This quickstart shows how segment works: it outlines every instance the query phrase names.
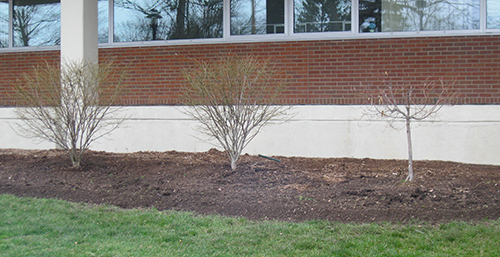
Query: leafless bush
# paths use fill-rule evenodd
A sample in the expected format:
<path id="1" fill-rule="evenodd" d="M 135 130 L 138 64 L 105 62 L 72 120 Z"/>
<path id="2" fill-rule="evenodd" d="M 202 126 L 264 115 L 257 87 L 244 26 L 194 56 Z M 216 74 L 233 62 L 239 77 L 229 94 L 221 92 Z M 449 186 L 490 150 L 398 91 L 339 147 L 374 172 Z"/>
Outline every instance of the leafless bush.
<path id="1" fill-rule="evenodd" d="M 68 61 L 64 63 L 62 70 L 56 65 L 45 64 L 34 67 L 32 72 L 24 74 L 18 81 L 16 88 L 17 95 L 23 105 L 16 108 L 16 114 L 22 122 L 18 124 L 18 132 L 25 137 L 42 139 L 55 143 L 57 147 L 66 150 L 74 167 L 79 167 L 83 153 L 87 150 L 92 142 L 110 133 L 120 125 L 124 119 L 118 115 L 119 107 L 113 106 L 123 90 L 123 83 L 125 76 L 124 69 L 119 70 L 111 60 L 101 63 Z"/>
<path id="2" fill-rule="evenodd" d="M 413 181 L 413 155 L 411 133 L 411 125 L 413 121 L 419 122 L 430 117 L 435 115 L 444 105 L 452 105 L 456 103 L 457 97 L 456 90 L 453 90 L 453 83 L 448 84 L 442 79 L 437 80 L 428 80 L 419 85 L 407 84 L 394 85 L 387 82 L 373 90 L 364 90 L 363 95 L 369 104 L 367 111 L 386 119 L 388 123 L 392 128 L 397 128 L 393 125 L 399 120 L 405 121 L 405 125 L 407 137 L 408 153 L 408 172 L 407 181 Z"/>
<path id="3" fill-rule="evenodd" d="M 234 56 L 224 56 L 212 62 L 197 61 L 194 69 L 185 71 L 185 76 L 190 85 L 184 89 L 184 98 L 186 106 L 185 113 L 201 123 L 200 131 L 212 138 L 216 139 L 230 157 L 232 171 L 236 169 L 238 160 L 243 150 L 248 144 L 260 131 L 262 127 L 268 124 L 274 119 L 289 117 L 288 111 L 292 106 L 277 105 L 277 97 L 284 88 L 286 81 L 275 66 L 268 60 L 260 60 L 253 56 L 241 58 Z"/>

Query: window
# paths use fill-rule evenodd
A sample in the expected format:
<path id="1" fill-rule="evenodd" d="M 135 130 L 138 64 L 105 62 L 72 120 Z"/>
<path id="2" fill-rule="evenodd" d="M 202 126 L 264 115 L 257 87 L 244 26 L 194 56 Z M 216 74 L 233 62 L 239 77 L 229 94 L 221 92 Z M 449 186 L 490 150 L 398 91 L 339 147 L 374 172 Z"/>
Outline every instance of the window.
<path id="1" fill-rule="evenodd" d="M 360 18 L 360 32 L 390 32 L 413 31 L 461 30 L 479 29 L 480 25 L 480 0 L 450 0 L 446 1 L 438 0 L 360 0 L 359 8 Z"/>
<path id="2" fill-rule="evenodd" d="M 9 18 L 8 5 L 8 1 L 6 0 L 1 0 L 0 3 L 0 48 L 5 48 L 9 46 Z"/>
<path id="3" fill-rule="evenodd" d="M 114 0 L 114 42 L 121 42 L 179 39 L 216 38 L 222 37 L 223 0 L 176 0 L 172 1 L 158 0 Z"/>
<path id="4" fill-rule="evenodd" d="M 231 8 L 230 13 L 231 17 L 230 21 L 231 35 L 241 35 L 264 34 L 271 34 L 284 33 L 284 7 L 285 9 L 284 0 L 231 0 Z"/>
<path id="5" fill-rule="evenodd" d="M 488 0 L 487 3 L 487 28 L 490 29 L 500 29 L 500 1 L 496 0 Z"/>
<path id="6" fill-rule="evenodd" d="M 203 43 L 203 39 L 213 39 L 209 42 L 235 42 L 261 40 L 265 41 L 280 38 L 287 40 L 326 38 L 353 38 L 374 37 L 369 32 L 388 32 L 379 36 L 437 35 L 441 33 L 472 35 L 487 33 L 500 33 L 500 0 L 301 0 L 98 0 L 98 42 L 112 46 L 117 43 L 143 44 L 134 42 L 183 40 L 181 44 L 190 42 Z M 0 0 L 0 51 L 11 50 L 19 47 L 42 46 L 56 46 L 60 44 L 61 11 L 60 0 Z"/>
<path id="7" fill-rule="evenodd" d="M 59 0 L 47 0 L 43 1 L 37 0 L 13 0 L 13 43 L 15 47 L 24 46 L 60 45 L 60 4 Z"/>
<path id="8" fill-rule="evenodd" d="M 295 16 L 294 32 L 298 33 L 307 32 L 318 32 L 341 31 L 351 31 L 351 1 L 347 0 L 294 0 L 294 18 Z"/>

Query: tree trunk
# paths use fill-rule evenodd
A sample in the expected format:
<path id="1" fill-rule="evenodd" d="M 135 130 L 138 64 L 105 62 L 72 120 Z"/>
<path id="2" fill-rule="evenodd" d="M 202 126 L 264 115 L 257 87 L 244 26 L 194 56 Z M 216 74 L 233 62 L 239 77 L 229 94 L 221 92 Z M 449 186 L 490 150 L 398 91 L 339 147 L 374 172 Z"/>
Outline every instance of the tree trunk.
<path id="1" fill-rule="evenodd" d="M 80 166 L 80 164 L 81 158 L 76 151 L 77 150 L 70 150 L 70 158 L 72 163 L 72 167 L 75 168 L 81 167 Z"/>
<path id="2" fill-rule="evenodd" d="M 410 118 L 408 117 L 406 117 L 406 130 L 407 134 L 408 152 L 408 176 L 406 179 L 406 181 L 412 181 L 413 179 L 413 164 L 412 149 L 411 130 Z"/>
<path id="3" fill-rule="evenodd" d="M 232 171 L 235 171 L 237 166 L 237 159 L 235 158 L 231 158 L 231 167 Z"/>
<path id="4" fill-rule="evenodd" d="M 258 33 L 256 31 L 256 19 L 255 15 L 256 9 L 255 11 L 256 7 L 256 1 L 254 0 L 252 0 L 252 4 L 251 17 L 251 34 L 254 34 Z"/>
<path id="5" fill-rule="evenodd" d="M 186 8 L 187 0 L 179 0 L 178 4 L 175 24 L 174 31 L 172 37 L 174 39 L 182 39 L 186 37 L 185 25 L 186 13 Z"/>

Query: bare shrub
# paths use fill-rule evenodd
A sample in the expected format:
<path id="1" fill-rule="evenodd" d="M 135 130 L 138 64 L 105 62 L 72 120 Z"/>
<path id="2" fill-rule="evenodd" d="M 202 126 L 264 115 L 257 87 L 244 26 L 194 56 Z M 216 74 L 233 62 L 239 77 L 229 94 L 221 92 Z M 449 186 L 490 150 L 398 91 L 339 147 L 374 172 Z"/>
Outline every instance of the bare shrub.
<path id="1" fill-rule="evenodd" d="M 408 172 L 407 181 L 412 181 L 414 177 L 413 170 L 413 156 L 411 132 L 412 122 L 414 121 L 419 122 L 435 115 L 444 105 L 452 105 L 456 103 L 457 97 L 456 90 L 453 90 L 453 84 L 448 84 L 442 79 L 437 80 L 428 80 L 420 84 L 392 84 L 388 82 L 381 86 L 377 86 L 374 90 L 364 90 L 363 95 L 369 104 L 366 112 L 377 115 L 387 120 L 390 127 L 397 129 L 395 123 L 399 120 L 403 120 L 405 124 L 407 138 L 408 154 Z"/>
<path id="2" fill-rule="evenodd" d="M 230 158 L 232 171 L 236 169 L 238 160 L 243 150 L 248 144 L 260 131 L 262 127 L 268 124 L 274 119 L 289 117 L 288 111 L 292 106 L 277 105 L 277 98 L 284 88 L 286 81 L 275 66 L 268 59 L 262 60 L 252 56 L 246 57 L 224 56 L 212 62 L 196 61 L 194 70 L 185 70 L 185 76 L 189 84 L 184 90 L 185 113 L 201 123 L 199 130 L 210 137 L 215 139 L 226 152 Z"/>
<path id="3" fill-rule="evenodd" d="M 16 108 L 16 114 L 22 122 L 18 124 L 18 132 L 23 136 L 30 138 L 38 138 L 55 143 L 57 147 L 66 150 L 74 167 L 79 167 L 83 153 L 87 150 L 92 142 L 110 133 L 120 125 L 125 118 L 118 115 L 119 107 L 113 106 L 123 90 L 123 83 L 125 76 L 124 69 L 119 70 L 112 60 L 100 63 L 94 62 L 83 62 L 69 61 L 64 63 L 62 70 L 56 65 L 45 64 L 34 67 L 32 72 L 24 74 L 18 81 L 16 85 L 16 93 L 22 104 Z"/>

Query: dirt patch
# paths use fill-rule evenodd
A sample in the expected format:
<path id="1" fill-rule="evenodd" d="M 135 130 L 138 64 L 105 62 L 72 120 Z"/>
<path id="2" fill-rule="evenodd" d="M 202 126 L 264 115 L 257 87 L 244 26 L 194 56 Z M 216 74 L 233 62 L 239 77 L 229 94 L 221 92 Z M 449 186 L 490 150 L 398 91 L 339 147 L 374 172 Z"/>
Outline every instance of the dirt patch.
<path id="1" fill-rule="evenodd" d="M 241 157 L 237 171 L 231 171 L 225 153 L 215 150 L 201 153 L 169 152 L 142 152 L 127 154 L 119 154 L 103 152 L 87 152 L 81 169 L 72 169 L 64 152 L 55 150 L 41 151 L 13 150 L 0 150 L 0 193 L 46 198 L 55 198 L 77 202 L 114 205 L 126 208 L 153 207 L 160 210 L 171 209 L 191 211 L 201 214 L 218 214 L 230 216 L 242 216 L 253 220 L 274 219 L 289 221 L 300 221 L 318 219 L 347 222 L 379 222 L 383 221 L 402 222 L 417 220 L 436 222 L 455 220 L 499 219 L 500 215 L 500 166 L 476 165 L 437 161 L 416 161 L 415 166 L 415 182 L 405 182 L 407 165 L 405 161 L 341 158 L 319 158 L 275 157 L 279 162 L 256 156 L 245 155 Z"/>

